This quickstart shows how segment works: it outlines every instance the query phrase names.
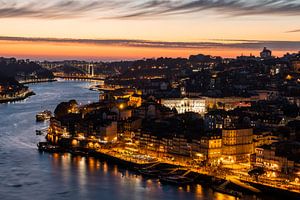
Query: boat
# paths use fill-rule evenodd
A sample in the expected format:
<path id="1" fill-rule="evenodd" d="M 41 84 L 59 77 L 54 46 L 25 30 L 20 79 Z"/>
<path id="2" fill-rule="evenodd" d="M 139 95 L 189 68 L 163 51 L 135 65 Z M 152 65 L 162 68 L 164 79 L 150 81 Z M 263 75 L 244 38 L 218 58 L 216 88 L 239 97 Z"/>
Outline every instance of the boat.
<path id="1" fill-rule="evenodd" d="M 89 155 L 89 153 L 87 152 L 82 151 L 78 150 L 72 150 L 68 152 L 71 153 L 71 154 L 76 156 L 80 156 L 84 157 Z"/>
<path id="2" fill-rule="evenodd" d="M 137 171 L 140 171 L 138 172 L 147 177 L 157 177 L 159 176 L 161 172 L 160 170 L 152 169 L 142 169 Z"/>
<path id="3" fill-rule="evenodd" d="M 39 142 L 37 145 L 39 151 L 43 152 L 54 153 L 60 153 L 65 151 L 61 148 L 62 147 L 52 145 L 47 142 Z"/>
<path id="4" fill-rule="evenodd" d="M 160 177 L 160 182 L 165 183 L 177 185 L 185 185 L 192 184 L 194 181 L 191 179 L 183 176 L 176 175 L 172 176 Z"/>
<path id="5" fill-rule="evenodd" d="M 244 195 L 240 192 L 230 189 L 226 188 L 227 187 L 222 187 L 222 185 L 218 186 L 212 186 L 213 191 L 225 194 L 239 198 L 242 198 L 243 196 Z"/>
<path id="6" fill-rule="evenodd" d="M 36 135 L 43 135 L 43 132 L 40 130 L 36 130 Z"/>
<path id="7" fill-rule="evenodd" d="M 46 135 L 48 130 L 47 131 L 47 127 L 46 129 L 36 130 L 36 135 Z"/>
<path id="8" fill-rule="evenodd" d="M 42 112 L 41 112 L 36 115 L 36 121 L 39 122 L 49 120 L 52 116 L 52 112 L 47 110 L 46 110 Z"/>

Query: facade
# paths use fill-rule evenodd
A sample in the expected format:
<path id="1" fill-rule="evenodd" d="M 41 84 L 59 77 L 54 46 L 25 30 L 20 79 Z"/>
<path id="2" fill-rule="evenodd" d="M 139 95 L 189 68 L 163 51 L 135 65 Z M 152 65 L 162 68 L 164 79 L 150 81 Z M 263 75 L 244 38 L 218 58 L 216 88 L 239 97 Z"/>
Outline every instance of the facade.
<path id="1" fill-rule="evenodd" d="M 206 108 L 213 108 L 222 109 L 228 111 L 228 110 L 232 110 L 238 107 L 251 107 L 251 102 L 258 101 L 259 99 L 259 97 L 257 96 L 253 96 L 248 98 L 240 97 L 230 97 L 218 98 L 204 97 L 206 106 Z"/>
<path id="2" fill-rule="evenodd" d="M 228 161 L 233 163 L 236 162 L 240 162 L 249 160 L 250 154 L 254 153 L 253 152 L 253 130 L 251 129 L 223 129 L 222 132 L 222 157 L 224 161 Z"/>
<path id="3" fill-rule="evenodd" d="M 189 98 L 179 98 L 165 99 L 161 99 L 161 104 L 172 109 L 175 108 L 180 115 L 180 113 L 191 112 L 195 112 L 201 114 L 199 115 L 204 115 L 207 111 L 208 109 L 213 108 L 221 109 L 226 110 L 230 110 L 234 109 L 238 107 L 251 107 L 251 102 L 257 101 L 259 100 L 259 96 L 254 96 L 249 98 L 237 97 L 214 98 L 209 97 Z"/>
<path id="4" fill-rule="evenodd" d="M 187 139 L 182 135 L 180 135 L 178 136 L 173 138 L 172 141 L 171 145 L 167 152 L 179 156 L 187 157 L 191 157 L 191 148 L 188 143 Z"/>
<path id="5" fill-rule="evenodd" d="M 224 116 L 223 118 L 222 114 L 209 113 L 204 116 L 204 121 L 205 129 L 208 130 L 222 129 L 224 125 Z"/>
<path id="6" fill-rule="evenodd" d="M 111 122 L 111 123 L 104 126 L 101 126 L 100 129 L 100 133 L 99 135 L 101 139 L 108 142 L 112 142 L 112 141 L 116 140 L 117 136 L 117 122 Z"/>
<path id="7" fill-rule="evenodd" d="M 279 137 L 275 135 L 272 134 L 272 132 L 266 131 L 264 132 L 260 132 L 253 134 L 253 141 L 254 147 L 259 147 L 265 145 L 270 145 L 274 143 L 279 141 Z"/>
<path id="8" fill-rule="evenodd" d="M 191 155 L 192 149 L 186 138 L 182 135 L 177 136 L 170 138 L 163 138 L 157 137 L 157 136 L 150 133 L 142 133 L 136 132 L 135 135 L 135 144 L 137 144 L 141 153 L 143 153 L 160 157 L 171 157 L 176 160 L 190 160 L 192 156 Z"/>
<path id="9" fill-rule="evenodd" d="M 271 171 L 288 173 L 294 170 L 294 161 L 289 160 L 287 157 L 283 156 L 277 156 L 276 153 L 276 148 L 269 146 L 266 145 L 255 149 L 255 153 L 256 157 L 255 162 L 255 166 L 262 167 L 267 170 Z"/>
<path id="10" fill-rule="evenodd" d="M 161 139 L 156 136 L 151 134 L 152 133 L 144 133 L 136 132 L 135 135 L 135 142 L 138 146 L 140 152 L 144 154 L 152 155 L 160 157 L 163 157 L 165 154 L 167 150 L 167 146 L 166 145 L 165 140 Z"/>
<path id="11" fill-rule="evenodd" d="M 129 97 L 129 99 L 128 106 L 139 107 L 141 106 L 142 102 L 142 97 L 140 95 L 134 94 L 133 95 Z"/>
<path id="12" fill-rule="evenodd" d="M 187 112 L 193 112 L 198 113 L 202 115 L 204 115 L 206 112 L 205 100 L 201 98 L 176 98 L 172 99 L 163 99 L 161 100 L 161 104 L 171 109 L 176 108 L 176 109 L 179 114 Z"/>
<path id="13" fill-rule="evenodd" d="M 192 146 L 193 156 L 195 158 L 201 160 L 205 160 L 207 163 L 212 164 L 218 164 L 221 157 L 222 147 L 222 140 L 221 136 L 211 135 L 213 136 L 205 136 L 200 138 L 202 139 L 198 140 L 193 140 Z"/>

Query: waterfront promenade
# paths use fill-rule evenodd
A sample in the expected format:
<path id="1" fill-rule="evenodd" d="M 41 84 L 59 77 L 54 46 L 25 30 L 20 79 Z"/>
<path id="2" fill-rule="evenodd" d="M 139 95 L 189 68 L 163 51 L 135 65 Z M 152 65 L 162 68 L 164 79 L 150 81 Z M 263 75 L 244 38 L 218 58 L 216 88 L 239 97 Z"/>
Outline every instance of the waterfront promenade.
<path id="1" fill-rule="evenodd" d="M 262 186 L 280 190 L 288 192 L 291 192 L 298 193 L 300 197 L 300 184 L 288 182 L 281 181 L 274 184 L 274 180 L 274 179 L 263 178 L 259 178 L 259 179 L 260 180 L 256 181 L 252 178 L 250 176 L 246 176 L 245 173 L 237 172 L 232 171 L 234 170 L 230 170 L 230 174 L 228 174 L 222 173 L 225 171 L 228 173 L 228 169 L 219 167 L 218 168 L 214 167 L 196 167 L 182 162 L 170 161 L 166 159 L 151 157 L 153 160 L 162 163 L 164 163 L 177 166 L 185 169 L 199 174 L 217 178 L 222 179 L 229 180 L 233 182 L 234 182 L 234 179 L 237 180 L 248 183 L 253 183 L 256 185 L 260 185 Z M 107 150 L 98 150 L 102 153 L 115 157 L 119 159 L 124 160 L 138 164 L 145 164 L 144 160 L 135 159 L 130 156 L 124 156 L 124 154 L 120 153 L 117 152 L 119 151 L 112 151 L 114 152 Z M 246 188 L 248 188 L 245 186 L 241 186 Z M 272 182 L 273 184 L 269 184 Z"/>
<path id="2" fill-rule="evenodd" d="M 248 170 L 239 171 L 222 167 L 201 167 L 193 165 L 178 161 L 174 161 L 158 157 L 141 154 L 136 152 L 132 153 L 127 152 L 120 148 L 106 148 L 90 149 L 86 148 L 81 150 L 88 154 L 89 156 L 98 157 L 107 161 L 111 161 L 121 165 L 132 170 L 142 169 L 146 165 L 150 165 L 155 163 L 166 164 L 188 172 L 192 172 L 201 176 L 210 181 L 214 178 L 221 180 L 228 181 L 232 183 L 246 191 L 253 194 L 258 193 L 261 191 L 267 192 L 271 191 L 277 194 L 281 195 L 285 194 L 292 197 L 296 196 L 300 196 L 300 185 L 295 183 L 280 181 L 275 184 L 270 184 L 270 182 L 274 183 L 274 177 L 272 180 L 265 177 L 259 178 L 259 180 L 254 180 L 254 178 L 246 175 Z M 240 170 L 245 166 L 241 164 Z M 235 164 L 237 169 L 237 164 Z"/>

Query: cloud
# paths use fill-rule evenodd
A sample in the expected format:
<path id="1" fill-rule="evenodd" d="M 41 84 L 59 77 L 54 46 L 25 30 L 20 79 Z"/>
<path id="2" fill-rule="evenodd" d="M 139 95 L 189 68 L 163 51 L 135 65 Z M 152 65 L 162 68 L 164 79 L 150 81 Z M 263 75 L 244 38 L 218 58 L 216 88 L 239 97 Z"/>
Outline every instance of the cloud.
<path id="1" fill-rule="evenodd" d="M 296 33 L 300 32 L 300 29 L 295 29 L 297 30 L 292 30 L 285 32 L 288 33 Z"/>
<path id="2" fill-rule="evenodd" d="M 51 1 L 45 0 L 30 0 L 22 3 L 15 0 L 5 1 L 0 1 L 0 18 L 14 18 L 18 17 L 37 18 L 74 18 L 78 17 L 87 16 L 91 13 L 96 12 L 100 12 L 104 13 L 108 10 L 114 9 L 118 7 L 117 1 L 105 1 L 93 0 L 89 1 L 79 0 L 60 0 L 62 1 L 55 0 Z"/>
<path id="3" fill-rule="evenodd" d="M 238 16 L 267 15 L 296 16 L 300 16 L 300 0 L 144 0 L 141 4 L 140 0 L 84 0 L 29 0 L 25 1 L 13 0 L 2 0 L 0 3 L 0 18 L 24 17 L 37 18 L 64 18 L 87 17 L 94 17 L 98 19 L 139 19 L 164 17 L 177 15 L 196 14 L 205 11 L 214 11 L 216 15 L 229 16 L 233 17 Z"/>
<path id="4" fill-rule="evenodd" d="M 139 40 L 128 40 L 106 39 L 83 39 L 61 38 L 41 38 L 19 37 L 14 37 L 0 36 L 0 41 L 25 42 L 39 43 L 41 42 L 45 43 L 67 44 L 65 43 L 72 44 L 99 45 L 121 46 L 130 47 L 153 48 L 179 49 L 221 49 L 247 49 L 256 50 L 261 49 L 266 46 L 274 50 L 287 51 L 300 51 L 300 41 L 270 41 L 248 40 L 213 40 L 210 42 L 175 42 L 161 41 Z"/>

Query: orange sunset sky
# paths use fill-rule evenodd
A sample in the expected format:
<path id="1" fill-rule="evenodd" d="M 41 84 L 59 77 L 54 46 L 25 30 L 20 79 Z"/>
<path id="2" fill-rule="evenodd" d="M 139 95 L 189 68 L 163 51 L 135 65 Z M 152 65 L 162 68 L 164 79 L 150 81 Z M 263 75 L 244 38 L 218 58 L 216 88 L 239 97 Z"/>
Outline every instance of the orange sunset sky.
<path id="1" fill-rule="evenodd" d="M 67 0 L 55 0 L 51 1 L 41 0 L 1 0 L 0 5 L 0 56 L 37 59 L 35 60 L 43 60 L 83 59 L 88 60 L 129 60 L 150 57 L 186 57 L 192 54 L 202 53 L 227 57 L 234 57 L 242 54 L 247 55 L 251 53 L 258 55 L 262 48 L 266 46 L 273 50 L 275 55 L 280 56 L 287 52 L 298 52 L 300 48 L 300 0 L 276 0 L 272 1 L 258 0 L 154 0 L 115 0 L 111 1 L 99 0 Z"/>

